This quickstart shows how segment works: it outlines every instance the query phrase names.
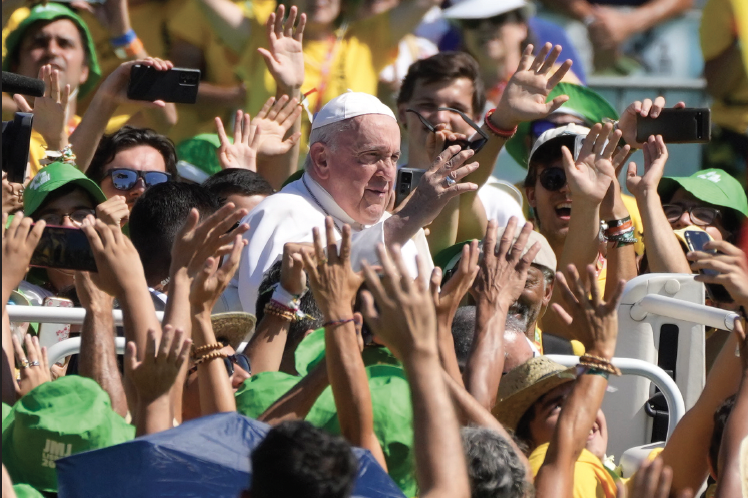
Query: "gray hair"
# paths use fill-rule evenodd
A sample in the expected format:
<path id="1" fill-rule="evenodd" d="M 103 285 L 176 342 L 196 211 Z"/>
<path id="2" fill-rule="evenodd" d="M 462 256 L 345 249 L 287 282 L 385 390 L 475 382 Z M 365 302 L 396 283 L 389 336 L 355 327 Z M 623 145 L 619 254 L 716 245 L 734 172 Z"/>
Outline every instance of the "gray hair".
<path id="1" fill-rule="evenodd" d="M 525 480 L 525 469 L 518 456 L 507 440 L 495 431 L 481 427 L 463 427 L 461 431 L 462 439 L 468 467 L 472 498 L 521 498 L 534 496 L 534 488 Z"/>
<path id="2" fill-rule="evenodd" d="M 339 145 L 338 140 L 338 136 L 345 132 L 356 128 L 359 116 L 337 122 L 312 130 L 310 134 L 308 143 L 309 147 L 316 143 L 322 143 L 329 147 L 333 152 L 338 150 Z M 309 171 L 312 166 L 311 154 L 307 154 L 304 163 L 304 170 Z"/>

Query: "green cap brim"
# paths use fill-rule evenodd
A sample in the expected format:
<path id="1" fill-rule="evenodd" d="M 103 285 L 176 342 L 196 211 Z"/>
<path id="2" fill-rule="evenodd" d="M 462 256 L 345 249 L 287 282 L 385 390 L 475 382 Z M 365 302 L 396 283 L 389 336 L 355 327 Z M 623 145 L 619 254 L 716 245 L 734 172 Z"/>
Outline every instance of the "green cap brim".
<path id="1" fill-rule="evenodd" d="M 217 152 L 220 147 L 220 140 L 217 134 L 204 133 L 180 142 L 176 147 L 176 151 L 177 157 L 180 161 L 184 161 L 196 167 L 210 176 L 222 170 L 217 154 Z M 229 136 L 229 142 L 233 144 L 233 138 Z"/>
<path id="2" fill-rule="evenodd" d="M 24 194 L 24 213 L 29 216 L 33 215 L 38 208 L 43 204 L 47 196 L 56 190 L 66 185 L 71 184 L 78 186 L 91 195 L 97 205 L 107 200 L 106 197 L 98 185 L 92 180 L 87 177 L 74 166 L 61 163 L 52 163 L 38 172 L 35 178 L 47 171 L 58 177 L 52 179 L 44 184 L 44 191 L 36 191 L 27 187 Z M 60 168 L 67 169 L 69 166 L 71 174 L 67 173 L 60 176 L 58 171 Z M 33 179 L 30 186 L 34 181 Z"/>
<path id="3" fill-rule="evenodd" d="M 689 177 L 663 177 L 658 186 L 658 193 L 662 199 L 669 199 L 678 188 L 683 188 L 695 197 L 703 202 L 731 210 L 741 219 L 748 217 L 748 201 L 745 192 L 739 182 L 726 172 L 720 169 L 709 169 L 700 171 Z M 708 179 L 712 175 L 719 175 L 720 181 L 716 182 Z"/>
<path id="4" fill-rule="evenodd" d="M 612 106 L 601 96 L 589 88 L 572 83 L 560 82 L 549 94 L 546 102 L 550 102 L 555 98 L 562 95 L 568 95 L 569 99 L 557 112 L 571 111 L 582 116 L 589 125 L 602 122 L 605 117 L 614 120 L 618 119 L 618 114 Z M 507 151 L 520 166 L 527 168 L 531 145 L 527 146 L 526 141 L 530 131 L 530 122 L 521 122 L 514 136 L 506 142 L 505 147 Z"/>
<path id="5" fill-rule="evenodd" d="M 83 97 L 95 87 L 101 78 L 102 74 L 98 61 L 94 41 L 84 20 L 66 6 L 55 3 L 49 3 L 45 5 L 40 4 L 33 7 L 30 12 L 29 16 L 22 21 L 15 30 L 10 33 L 5 40 L 6 54 L 2 64 L 2 71 L 11 71 L 10 63 L 16 56 L 24 35 L 30 26 L 39 21 L 51 21 L 62 18 L 68 18 L 77 26 L 83 37 L 84 48 L 87 52 L 89 75 L 87 81 L 79 86 L 79 98 Z"/>

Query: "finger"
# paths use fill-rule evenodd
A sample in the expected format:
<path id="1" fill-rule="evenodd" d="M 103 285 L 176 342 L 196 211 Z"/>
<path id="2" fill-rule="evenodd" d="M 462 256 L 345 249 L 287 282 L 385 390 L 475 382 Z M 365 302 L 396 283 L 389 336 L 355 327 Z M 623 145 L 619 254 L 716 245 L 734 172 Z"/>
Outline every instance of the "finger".
<path id="1" fill-rule="evenodd" d="M 274 28 L 274 32 L 276 36 L 280 38 L 283 34 L 283 21 L 285 14 L 285 8 L 283 4 L 280 4 L 276 12 Z"/>
<path id="2" fill-rule="evenodd" d="M 16 335 L 12 335 L 12 340 L 15 357 L 18 363 L 21 364 L 25 363 L 26 356 L 21 345 L 20 341 Z"/>
<path id="3" fill-rule="evenodd" d="M 441 268 L 435 267 L 432 272 L 430 278 L 430 290 L 432 297 L 432 299 L 436 306 L 439 302 L 439 289 L 441 284 L 442 274 Z M 462 264 L 462 261 L 459 262 Z"/>
<path id="4" fill-rule="evenodd" d="M 48 355 L 48 351 L 46 347 L 41 347 L 40 350 L 40 363 L 42 367 L 43 368 L 48 369 L 50 365 Z"/>
<path id="5" fill-rule="evenodd" d="M 33 108 L 29 104 L 27 100 L 20 94 L 14 94 L 13 99 L 18 107 L 20 112 L 33 113 Z"/>
<path id="6" fill-rule="evenodd" d="M 277 17 L 275 11 L 269 15 L 265 26 L 266 28 L 266 34 L 267 38 L 271 41 L 271 45 L 272 47 L 272 42 L 275 38 L 275 25 Z"/>
<path id="7" fill-rule="evenodd" d="M 320 264 L 327 259 L 326 257 L 321 239 L 319 227 L 313 227 L 312 231 L 313 239 L 313 245 L 315 250 L 315 254 L 319 265 Z"/>
<path id="8" fill-rule="evenodd" d="M 601 132 L 602 128 L 602 124 L 596 123 L 591 129 L 587 136 L 584 140 L 579 154 L 579 158 L 583 158 L 594 152 L 594 146 Z"/>
<path id="9" fill-rule="evenodd" d="M 550 77 L 546 86 L 548 90 L 555 88 L 559 82 L 561 82 L 573 65 L 571 60 L 566 59 L 562 64 Z M 553 102 L 554 102 L 561 97 L 556 97 Z M 564 101 L 568 100 L 568 96 Z"/>
<path id="10" fill-rule="evenodd" d="M 520 260 L 520 258 L 526 259 L 527 254 L 531 252 L 535 252 L 534 243 L 528 250 L 524 258 L 523 255 L 532 230 L 532 224 L 528 223 L 525 223 L 521 230 L 517 239 L 514 243 L 512 247 L 511 260 L 516 262 Z M 528 261 L 532 262 L 532 258 Z"/>
<path id="11" fill-rule="evenodd" d="M 400 277 L 400 285 L 402 290 L 406 293 L 412 292 L 413 288 L 413 283 L 406 265 L 403 258 L 399 244 L 393 244 L 389 249 L 390 256 L 395 268 Z"/>
<path id="12" fill-rule="evenodd" d="M 275 97 L 270 97 L 265 103 L 260 111 L 256 114 L 255 119 L 262 119 L 266 117 L 270 109 L 274 103 L 275 101 Z"/>
<path id="13" fill-rule="evenodd" d="M 459 145 L 453 145 L 441 152 L 433 163 L 429 171 L 435 173 L 441 168 L 446 165 L 448 161 L 452 159 L 452 157 L 459 153 L 461 149 Z"/>
<path id="14" fill-rule="evenodd" d="M 483 241 L 483 245 L 484 261 L 488 254 L 491 257 L 495 256 L 495 253 L 497 237 L 498 224 L 496 220 L 494 219 L 488 221 L 486 234 Z M 513 221 L 510 217 L 510 223 Z M 516 218 L 515 220 L 515 226 L 516 224 Z"/>
<path id="15" fill-rule="evenodd" d="M 296 6 L 292 6 L 289 11 L 288 17 L 285 23 L 284 30 L 284 35 L 288 37 L 292 37 L 294 32 L 294 27 L 296 20 L 298 10 Z"/>
<path id="16" fill-rule="evenodd" d="M 532 51 L 533 53 L 534 47 L 532 44 L 528 44 L 525 48 L 520 61 L 517 71 L 526 71 L 531 67 L 533 60 Z"/>
<path id="17" fill-rule="evenodd" d="M 288 118 L 295 113 L 298 108 L 298 112 L 302 112 L 298 105 L 298 100 L 294 98 L 286 101 L 285 105 L 281 109 L 276 117 L 276 121 L 281 124 L 285 123 Z"/>
<path id="18" fill-rule="evenodd" d="M 214 121 L 217 132 L 219 139 L 221 148 L 226 147 L 230 144 L 224 128 L 224 126 L 220 117 L 216 117 Z"/>
<path id="19" fill-rule="evenodd" d="M 249 145 L 251 139 L 253 135 L 251 127 L 251 118 L 249 113 L 245 113 L 242 120 L 242 125 L 241 129 L 242 133 L 241 139 L 241 143 Z"/>
<path id="20" fill-rule="evenodd" d="M 68 84 L 66 84 L 64 89 L 63 90 L 61 103 L 65 109 L 67 109 L 71 92 L 71 86 Z"/>
<path id="21" fill-rule="evenodd" d="M 653 103 L 651 99 L 644 99 L 640 113 L 642 117 L 646 117 L 649 116 L 649 113 L 652 107 Z"/>
<path id="22" fill-rule="evenodd" d="M 417 271 L 418 272 L 414 282 L 418 291 L 421 293 L 428 291 L 428 280 L 429 272 L 426 264 L 426 260 L 419 255 L 415 255 L 415 260 Z M 408 275 L 407 268 L 403 267 L 405 271 L 403 274 L 405 279 L 409 281 Z M 403 262 L 404 265 L 404 259 Z"/>
<path id="23" fill-rule="evenodd" d="M 307 17 L 305 13 L 302 13 L 299 18 L 299 21 L 294 35 L 294 39 L 299 42 L 303 42 L 303 35 L 307 20 Z"/>
<path id="24" fill-rule="evenodd" d="M 606 142 L 610 134 L 613 127 L 612 123 L 607 123 L 600 128 L 600 132 L 597 136 L 593 147 L 593 151 L 596 156 L 602 155 L 605 148 Z"/>
<path id="25" fill-rule="evenodd" d="M 376 310 L 375 299 L 370 291 L 366 290 L 361 292 L 361 305 L 362 303 L 361 311 L 366 322 L 373 331 L 377 333 L 381 330 L 379 313 Z M 367 286 L 369 282 L 367 277 Z"/>
<path id="26" fill-rule="evenodd" d="M 348 224 L 344 224 L 342 231 L 342 238 L 340 250 L 340 254 L 339 259 L 346 264 L 350 265 L 351 243 L 351 229 Z"/>
<path id="27" fill-rule="evenodd" d="M 242 132 L 243 110 L 237 110 L 235 114 L 234 131 L 234 144 L 240 144 L 242 141 Z"/>
<path id="28" fill-rule="evenodd" d="M 152 361 L 156 358 L 158 346 L 157 342 L 156 331 L 153 329 L 149 329 L 147 333 L 145 351 L 144 356 L 141 361 L 145 360 Z M 166 335 L 166 331 L 171 327 L 167 325 L 164 328 L 164 333 L 162 337 Z"/>
<path id="29" fill-rule="evenodd" d="M 586 269 L 590 290 L 591 300 L 594 307 L 598 307 L 601 303 L 602 299 L 600 292 L 599 287 L 596 283 L 597 277 L 595 267 L 592 265 L 587 265 Z"/>
<path id="30" fill-rule="evenodd" d="M 379 261 L 382 267 L 382 273 L 384 274 L 383 283 L 384 287 L 387 291 L 389 296 L 393 296 L 397 294 L 396 289 L 400 289 L 402 287 L 395 285 L 401 279 L 395 267 L 388 252 L 382 244 L 378 244 L 376 251 L 380 261 Z"/>
<path id="31" fill-rule="evenodd" d="M 630 145 L 627 144 L 622 147 L 619 150 L 612 159 L 613 165 L 616 171 L 616 176 L 618 177 L 627 157 L 628 157 L 630 150 Z M 620 140 L 620 134 L 617 139 Z"/>
<path id="32" fill-rule="evenodd" d="M 267 118 L 271 120 L 275 121 L 278 116 L 280 112 L 289 101 L 289 95 L 282 95 L 273 105 L 268 113 Z"/>
<path id="33" fill-rule="evenodd" d="M 319 275 L 317 269 L 317 263 L 318 259 L 312 257 L 311 253 L 307 251 L 302 251 L 301 256 L 304 266 L 304 268 L 308 275 L 311 282 L 315 283 L 319 281 Z"/>
<path id="34" fill-rule="evenodd" d="M 325 226 L 327 250 L 328 259 L 332 262 L 337 263 L 338 259 L 338 252 L 335 234 L 335 228 L 334 223 L 332 217 L 325 217 Z"/>
<path id="35" fill-rule="evenodd" d="M 722 240 L 711 240 L 704 245 L 704 249 L 714 249 L 723 254 L 732 256 L 736 256 L 741 257 L 746 255 L 741 249 L 730 243 L 726 241 Z"/>
<path id="36" fill-rule="evenodd" d="M 561 271 L 557 271 L 556 276 L 556 285 L 558 285 L 561 291 L 561 296 L 565 303 L 572 309 L 578 306 L 579 302 L 574 294 L 571 289 L 565 275 Z"/>
<path id="37" fill-rule="evenodd" d="M 509 220 L 500 240 L 498 249 L 495 255 L 500 258 L 504 258 L 508 259 L 512 249 L 514 237 L 516 231 L 517 219 L 513 215 Z"/>
<path id="38" fill-rule="evenodd" d="M 602 156 L 605 158 L 611 158 L 615 152 L 618 146 L 619 141 L 623 133 L 619 130 L 613 130 L 613 124 L 610 125 L 610 130 L 607 135 L 608 140 L 602 152 Z"/>
<path id="39" fill-rule="evenodd" d="M 657 498 L 668 498 L 672 482 L 673 473 L 672 468 L 668 466 L 664 466 L 661 472 L 659 477 L 659 481 L 657 484 L 656 493 L 653 495 Z"/>
<path id="40" fill-rule="evenodd" d="M 715 258 L 711 258 L 698 261 L 691 264 L 691 268 L 693 271 L 704 270 L 712 270 L 717 271 L 722 274 L 726 274 L 731 273 L 734 267 L 733 265 L 726 263 Z"/>
<path id="41" fill-rule="evenodd" d="M 224 263 L 221 267 L 222 273 L 226 277 L 231 278 L 240 264 L 242 250 L 246 244 L 241 235 L 236 235 L 229 258 Z"/>
<path id="42" fill-rule="evenodd" d="M 542 65 L 539 70 L 537 74 L 546 74 L 552 69 L 556 62 L 556 61 L 562 50 L 562 47 L 559 45 L 555 45 L 552 49 Z"/>
<path id="43" fill-rule="evenodd" d="M 649 115 L 653 118 L 657 118 L 662 110 L 665 106 L 665 98 L 662 96 L 658 96 L 654 101 L 651 109 Z"/>
<path id="44" fill-rule="evenodd" d="M 131 374 L 137 367 L 137 347 L 134 341 L 129 341 L 126 346 L 125 357 L 125 367 L 127 372 Z"/>
<path id="45" fill-rule="evenodd" d="M 381 280 L 369 264 L 363 261 L 362 265 L 364 277 L 366 282 L 368 291 L 362 292 L 362 296 L 366 293 L 381 301 L 386 293 Z M 368 319 L 368 314 L 364 310 L 364 316 Z M 372 300 L 372 308 L 373 306 L 373 298 Z"/>
<path id="46" fill-rule="evenodd" d="M 586 307 L 589 307 L 589 301 L 587 298 L 587 293 L 582 280 L 575 265 L 568 265 L 567 270 L 567 275 L 570 287 L 576 298 L 577 302 Z"/>
<path id="47" fill-rule="evenodd" d="M 54 102 L 60 103 L 60 76 L 59 71 L 56 69 L 51 72 L 50 82 L 51 80 L 51 89 L 50 96 Z"/>
<path id="48" fill-rule="evenodd" d="M 81 229 L 87 237 L 90 245 L 95 256 L 102 253 L 104 249 L 102 241 L 98 232 L 94 229 L 93 225 L 86 225 L 81 226 Z"/>
<path id="49" fill-rule="evenodd" d="M 175 363 L 183 348 L 184 336 L 184 331 L 181 329 L 177 329 L 174 333 L 172 342 L 170 346 L 166 360 L 167 364 Z"/>
<path id="50" fill-rule="evenodd" d="M 564 323 L 568 326 L 572 325 L 573 319 L 569 313 L 558 303 L 552 303 L 552 309 Z"/>
<path id="51" fill-rule="evenodd" d="M 552 48 L 552 44 L 548 42 L 544 44 L 544 45 L 536 56 L 531 65 L 530 68 L 531 71 L 538 72 L 542 66 L 548 54 Z"/>
<path id="52" fill-rule="evenodd" d="M 679 102 L 672 107 L 675 109 L 679 109 L 686 108 L 686 103 L 682 101 Z"/>

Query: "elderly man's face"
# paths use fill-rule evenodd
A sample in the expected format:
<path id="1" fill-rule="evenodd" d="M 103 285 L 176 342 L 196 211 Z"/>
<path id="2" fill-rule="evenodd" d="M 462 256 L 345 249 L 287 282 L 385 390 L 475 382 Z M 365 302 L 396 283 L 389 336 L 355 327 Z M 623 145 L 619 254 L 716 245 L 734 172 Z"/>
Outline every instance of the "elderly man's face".
<path id="1" fill-rule="evenodd" d="M 400 153 L 400 135 L 397 123 L 389 116 L 372 114 L 354 118 L 353 127 L 341 133 L 337 136 L 334 144 L 327 145 L 320 143 L 313 144 L 311 152 L 315 163 L 315 171 L 319 182 L 332 196 L 338 205 L 355 221 L 364 225 L 371 225 L 377 223 L 384 213 L 396 175 L 396 166 Z"/>
<path id="2" fill-rule="evenodd" d="M 36 78 L 41 67 L 46 64 L 50 64 L 52 68 L 60 71 L 62 89 L 68 83 L 73 91 L 88 79 L 89 70 L 85 62 L 85 50 L 82 37 L 76 25 L 70 19 L 59 19 L 48 23 L 39 22 L 31 26 L 25 34 L 20 44 L 18 66 L 15 71 L 22 75 Z"/>
<path id="3" fill-rule="evenodd" d="M 543 306 L 547 305 L 550 298 L 550 294 L 552 290 L 552 286 L 546 286 L 543 272 L 535 266 L 531 266 L 528 271 L 524 289 L 520 296 L 510 308 L 508 313 L 513 314 L 525 324 L 525 332 L 528 338 L 533 339 L 534 337 L 535 325 L 538 319 Z"/>
<path id="4" fill-rule="evenodd" d="M 563 169 L 563 160 L 559 158 L 550 163 L 536 165 L 537 173 L 535 185 L 526 187 L 526 193 L 529 203 L 533 209 L 541 232 L 551 244 L 564 244 L 568 231 L 571 214 L 572 198 L 568 183 L 564 184 L 559 190 L 550 191 L 543 187 L 540 181 L 540 176 L 545 169 L 552 168 L 558 168 Z"/>

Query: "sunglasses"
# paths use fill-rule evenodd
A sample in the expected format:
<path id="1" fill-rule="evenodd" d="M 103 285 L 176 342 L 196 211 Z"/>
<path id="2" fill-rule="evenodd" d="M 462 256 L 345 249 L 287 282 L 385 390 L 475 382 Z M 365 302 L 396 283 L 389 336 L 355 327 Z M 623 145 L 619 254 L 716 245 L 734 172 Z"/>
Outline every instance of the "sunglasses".
<path id="1" fill-rule="evenodd" d="M 251 370 L 248 357 L 245 355 L 240 353 L 238 354 L 230 355 L 222 359 L 227 371 L 229 377 L 233 375 L 235 371 L 234 364 L 238 365 L 238 366 L 251 375 Z M 197 371 L 199 365 L 194 365 L 188 370 L 188 376 Z"/>
<path id="2" fill-rule="evenodd" d="M 481 137 L 473 141 L 465 140 L 445 141 L 443 151 L 453 145 L 460 145 L 461 150 L 474 150 L 477 154 L 487 142 L 489 138 L 487 134 L 468 116 L 463 112 L 455 108 L 443 107 L 438 107 L 437 111 L 449 111 L 454 112 L 461 116 L 463 120 L 471 126 Z M 424 126 L 432 133 L 436 133 L 435 127 L 422 115 L 414 109 L 408 108 L 405 112 L 410 112 L 416 115 Z"/>
<path id="3" fill-rule="evenodd" d="M 142 178 L 147 188 L 157 184 L 164 183 L 171 179 L 171 174 L 158 171 L 142 171 L 123 168 L 116 168 L 107 172 L 105 176 L 111 176 L 114 188 L 118 190 L 126 191 L 131 189 L 136 185 L 138 178 Z"/>
<path id="4" fill-rule="evenodd" d="M 685 209 L 683 206 L 674 204 L 664 204 L 662 207 L 669 222 L 674 223 L 682 216 L 683 212 L 688 212 L 692 223 L 698 226 L 706 226 L 712 224 L 720 214 L 719 210 L 714 208 L 703 206 L 693 206 Z"/>
<path id="5" fill-rule="evenodd" d="M 547 190 L 552 192 L 560 190 L 566 183 L 566 175 L 564 169 L 556 167 L 547 168 L 542 171 L 539 176 L 540 184 Z"/>

